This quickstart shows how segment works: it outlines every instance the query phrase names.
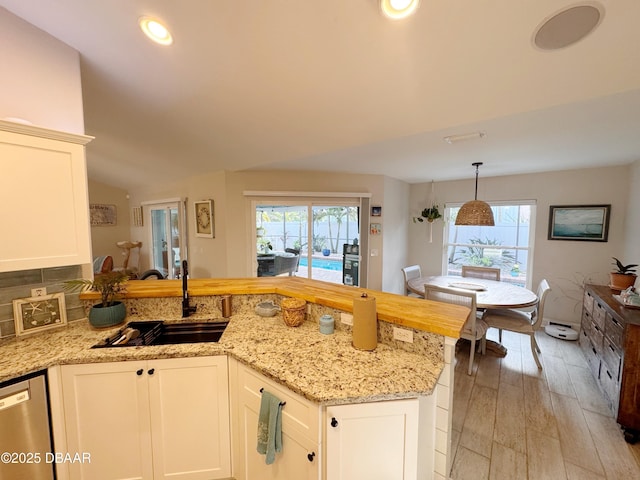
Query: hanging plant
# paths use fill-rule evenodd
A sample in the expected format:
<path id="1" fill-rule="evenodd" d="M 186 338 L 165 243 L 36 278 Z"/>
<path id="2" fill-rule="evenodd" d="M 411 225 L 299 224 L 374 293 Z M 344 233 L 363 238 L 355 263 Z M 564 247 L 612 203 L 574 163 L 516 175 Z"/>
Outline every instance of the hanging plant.
<path id="1" fill-rule="evenodd" d="M 440 214 L 438 205 L 432 205 L 431 207 L 423 209 L 420 217 L 413 217 L 413 222 L 415 223 L 420 222 L 424 222 L 425 218 L 429 224 L 443 216 Z"/>

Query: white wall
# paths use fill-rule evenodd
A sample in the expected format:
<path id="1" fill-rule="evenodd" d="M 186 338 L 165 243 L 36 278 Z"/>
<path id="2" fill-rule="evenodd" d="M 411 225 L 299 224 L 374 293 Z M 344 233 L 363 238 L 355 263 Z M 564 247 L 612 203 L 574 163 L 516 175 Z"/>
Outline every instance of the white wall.
<path id="1" fill-rule="evenodd" d="M 630 166 L 629 171 L 629 179 L 630 185 L 627 206 L 627 212 L 625 218 L 625 248 L 621 258 L 619 257 L 623 264 L 640 264 L 640 226 L 640 159 Z"/>
<path id="2" fill-rule="evenodd" d="M 2 72 L 0 76 L 0 119 L 11 117 L 24 119 L 35 125 L 57 130 L 80 134 L 84 134 L 84 124 L 79 55 L 77 51 L 46 33 L 27 23 L 3 8 L 0 8 L 0 63 Z"/>
<path id="3" fill-rule="evenodd" d="M 383 253 L 382 260 L 382 290 L 386 292 L 404 294 L 404 279 L 400 269 L 408 264 L 409 239 L 408 232 L 410 217 L 407 213 L 409 209 L 409 199 L 410 187 L 407 183 L 385 176 L 384 183 L 384 205 L 382 218 L 383 222 L 381 253 Z"/>
<path id="4" fill-rule="evenodd" d="M 632 167 L 626 166 L 616 167 L 578 170 L 486 178 L 481 176 L 479 181 L 478 198 L 484 200 L 501 200 L 534 199 L 537 203 L 535 250 L 533 261 L 533 283 L 534 289 L 542 278 L 547 278 L 552 288 L 546 305 L 545 320 L 553 319 L 579 325 L 583 282 L 607 284 L 610 270 L 611 258 L 631 254 L 625 244 L 632 243 L 632 232 L 638 229 L 637 220 L 634 227 L 625 225 Z M 549 205 L 578 205 L 583 204 L 612 204 L 609 242 L 547 241 Z M 425 274 L 441 274 L 443 220 L 438 220 L 434 227 L 433 243 L 428 243 L 427 223 L 409 224 L 409 263 L 419 263 Z M 442 208 L 445 202 L 463 202 L 473 198 L 474 188 L 474 179 L 462 181 L 435 183 L 436 199 Z M 416 215 L 428 205 L 431 184 L 416 184 L 411 186 L 410 215 Z M 640 170 L 636 164 L 635 170 Z"/>

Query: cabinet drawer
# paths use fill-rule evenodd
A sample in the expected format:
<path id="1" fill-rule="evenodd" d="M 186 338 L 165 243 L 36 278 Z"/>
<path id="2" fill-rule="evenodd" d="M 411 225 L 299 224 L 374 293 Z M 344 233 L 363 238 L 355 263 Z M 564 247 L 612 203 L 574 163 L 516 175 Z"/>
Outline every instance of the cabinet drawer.
<path id="1" fill-rule="evenodd" d="M 285 387 L 240 364 L 238 371 L 240 387 L 243 401 L 259 412 L 261 400 L 261 388 L 265 389 L 287 404 L 282 409 L 282 425 L 283 431 L 296 431 L 311 439 L 317 440 L 319 436 L 319 406 L 292 392 Z"/>
<path id="2" fill-rule="evenodd" d="M 605 335 L 618 349 L 622 350 L 623 343 L 624 327 L 616 318 L 611 315 L 607 313 L 605 321 Z"/>
<path id="3" fill-rule="evenodd" d="M 584 308 L 586 312 L 592 313 L 593 309 L 594 302 L 594 298 L 590 292 L 586 291 L 584 293 L 583 302 Z"/>
<path id="4" fill-rule="evenodd" d="M 621 365 L 622 357 L 620 350 L 613 345 L 611 341 L 605 337 L 604 342 L 603 355 L 603 359 L 607 364 L 608 370 L 612 377 L 615 382 L 618 382 L 620 378 L 620 370 Z"/>
<path id="5" fill-rule="evenodd" d="M 587 335 L 591 335 L 592 316 L 590 313 L 585 310 L 583 313 L 581 321 L 581 326 L 583 331 L 587 333 Z"/>
<path id="6" fill-rule="evenodd" d="M 604 334 L 603 329 L 596 324 L 597 323 L 592 323 L 590 331 L 588 334 L 590 340 L 596 350 L 598 355 L 602 355 L 603 350 L 604 338 Z"/>
<path id="7" fill-rule="evenodd" d="M 607 364 L 603 363 L 601 368 L 600 383 L 602 389 L 606 396 L 614 415 L 617 416 L 618 410 L 620 388 L 618 383 L 613 374 L 609 369 Z"/>
<path id="8" fill-rule="evenodd" d="M 593 318 L 593 322 L 599 327 L 602 332 L 604 332 L 605 325 L 606 311 L 605 307 L 598 302 L 599 301 L 594 301 L 594 305 L 592 314 Z"/>
<path id="9" fill-rule="evenodd" d="M 600 370 L 600 360 L 598 356 L 597 352 L 590 339 L 588 335 L 583 331 L 580 335 L 580 345 L 582 349 L 590 369 L 595 378 L 599 378 Z"/>

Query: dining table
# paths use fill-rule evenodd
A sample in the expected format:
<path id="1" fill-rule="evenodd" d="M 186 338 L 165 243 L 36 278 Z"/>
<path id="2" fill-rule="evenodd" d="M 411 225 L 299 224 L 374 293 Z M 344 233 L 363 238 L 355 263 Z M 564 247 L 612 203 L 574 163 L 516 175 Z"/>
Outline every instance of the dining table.
<path id="1" fill-rule="evenodd" d="M 408 281 L 407 286 L 409 290 L 424 297 L 424 284 L 453 288 L 476 292 L 477 309 L 500 308 L 523 308 L 535 306 L 538 301 L 536 293 L 524 287 L 507 282 L 471 277 L 447 276 L 422 276 Z"/>

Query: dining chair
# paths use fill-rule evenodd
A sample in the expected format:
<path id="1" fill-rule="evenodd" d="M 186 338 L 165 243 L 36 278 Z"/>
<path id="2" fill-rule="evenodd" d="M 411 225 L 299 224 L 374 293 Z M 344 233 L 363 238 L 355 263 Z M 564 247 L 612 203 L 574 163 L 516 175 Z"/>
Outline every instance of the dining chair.
<path id="1" fill-rule="evenodd" d="M 410 291 L 408 287 L 408 281 L 417 278 L 421 277 L 421 267 L 418 265 L 414 265 L 406 267 L 401 269 L 404 276 L 405 288 L 405 295 L 409 296 L 418 297 L 422 297 L 417 294 Z"/>
<path id="2" fill-rule="evenodd" d="M 491 280 L 500 281 L 500 269 L 496 268 L 473 266 L 469 266 L 463 265 L 461 277 L 470 277 L 486 279 Z"/>
<path id="3" fill-rule="evenodd" d="M 535 331 L 540 327 L 543 317 L 544 307 L 547 294 L 551 289 L 546 279 L 543 279 L 540 283 L 537 290 L 538 302 L 532 311 L 528 312 L 523 310 L 511 309 L 487 309 L 482 317 L 489 327 L 497 328 L 499 331 L 499 341 L 502 342 L 502 330 L 505 330 L 529 335 L 533 357 L 539 369 L 542 369 L 538 356 L 541 351 L 535 338 Z"/>
<path id="4" fill-rule="evenodd" d="M 466 306 L 471 310 L 465 323 L 460 337 L 471 342 L 468 374 L 471 375 L 472 371 L 474 357 L 477 341 L 480 340 L 481 353 L 484 354 L 486 350 L 486 332 L 488 328 L 486 322 L 482 319 L 477 317 L 476 313 L 477 307 L 476 292 L 464 290 L 425 284 L 425 299 Z"/>

